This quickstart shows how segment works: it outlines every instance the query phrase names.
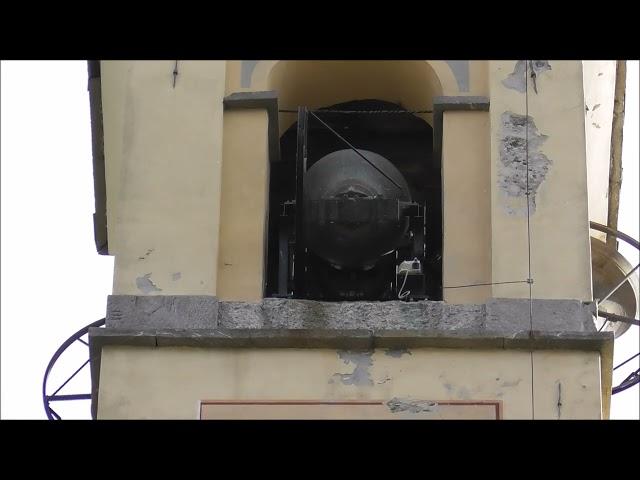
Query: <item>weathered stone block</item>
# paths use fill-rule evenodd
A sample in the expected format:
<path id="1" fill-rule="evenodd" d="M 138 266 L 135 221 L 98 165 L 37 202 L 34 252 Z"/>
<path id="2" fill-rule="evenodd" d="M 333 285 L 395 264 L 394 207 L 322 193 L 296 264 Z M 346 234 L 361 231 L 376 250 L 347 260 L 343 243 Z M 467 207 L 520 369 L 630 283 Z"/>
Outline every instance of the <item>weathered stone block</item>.
<path id="1" fill-rule="evenodd" d="M 218 301 L 216 297 L 210 296 L 168 296 L 164 295 L 150 296 L 112 295 L 108 297 L 106 323 L 106 328 L 135 329 L 209 329 L 218 327 Z"/>

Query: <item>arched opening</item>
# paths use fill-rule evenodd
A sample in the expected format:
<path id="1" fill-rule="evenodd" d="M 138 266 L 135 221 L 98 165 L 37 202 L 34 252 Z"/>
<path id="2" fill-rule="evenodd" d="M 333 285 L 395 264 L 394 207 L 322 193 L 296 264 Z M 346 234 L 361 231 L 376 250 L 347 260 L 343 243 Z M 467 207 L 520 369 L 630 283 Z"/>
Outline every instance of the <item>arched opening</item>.
<path id="1" fill-rule="evenodd" d="M 426 62 L 281 62 L 273 68 L 269 79 L 271 88 L 277 91 L 280 108 L 281 162 L 272 165 L 270 179 L 267 295 L 330 300 L 441 299 L 442 206 L 441 201 L 441 167 L 433 155 L 432 98 L 440 93 L 438 79 Z M 306 107 L 310 112 L 299 118 L 298 107 Z"/>
<path id="2" fill-rule="evenodd" d="M 433 98 L 442 94 L 442 86 L 434 70 L 427 61 L 280 61 L 269 72 L 266 89 L 278 91 L 278 102 L 281 109 L 295 109 L 299 106 L 307 106 L 310 110 L 355 100 L 376 99 L 393 103 L 411 111 L 432 110 Z M 279 118 L 280 134 L 284 133 L 296 119 L 289 114 L 281 114 Z M 432 125 L 432 113 L 418 114 L 418 116 Z"/>

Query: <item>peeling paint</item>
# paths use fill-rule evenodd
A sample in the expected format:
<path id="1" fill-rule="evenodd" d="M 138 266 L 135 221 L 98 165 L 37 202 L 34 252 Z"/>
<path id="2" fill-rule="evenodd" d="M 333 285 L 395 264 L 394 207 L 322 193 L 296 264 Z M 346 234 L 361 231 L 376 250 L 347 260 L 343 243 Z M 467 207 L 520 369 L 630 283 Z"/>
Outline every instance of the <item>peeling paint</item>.
<path id="1" fill-rule="evenodd" d="M 148 294 L 155 291 L 162 291 L 162 289 L 158 288 L 155 283 L 151 279 L 151 272 L 141 277 L 136 277 L 136 285 L 139 290 L 144 294 Z"/>
<path id="2" fill-rule="evenodd" d="M 387 406 L 392 413 L 407 412 L 413 413 L 432 412 L 437 411 L 438 405 L 436 402 L 428 401 L 415 401 L 407 399 L 394 398 L 386 403 Z"/>
<path id="3" fill-rule="evenodd" d="M 536 195 L 539 188 L 545 179 L 552 161 L 538 150 L 549 137 L 539 132 L 532 117 L 518 114 L 508 111 L 503 113 L 501 117 L 502 125 L 501 133 L 500 166 L 498 174 L 498 186 L 507 197 L 527 199 L 527 182 L 528 184 L 531 214 L 535 213 L 536 207 Z M 508 214 L 527 215 L 526 203 L 525 206 L 504 205 Z M 529 174 L 527 181 L 527 158 L 528 156 Z"/>
<path id="4" fill-rule="evenodd" d="M 458 387 L 450 383 L 446 382 L 442 384 L 447 392 L 447 395 L 452 398 L 462 399 L 463 400 L 467 400 L 471 398 L 471 391 L 467 387 L 463 386 Z M 443 376 L 440 377 L 442 380 Z"/>
<path id="5" fill-rule="evenodd" d="M 181 272 L 176 272 L 172 274 L 172 280 L 175 281 L 182 279 L 181 278 Z"/>
<path id="6" fill-rule="evenodd" d="M 388 356 L 395 358 L 399 358 L 406 354 L 407 355 L 412 355 L 411 351 L 406 348 L 400 348 L 396 349 L 388 349 L 385 351 L 385 355 Z"/>
<path id="7" fill-rule="evenodd" d="M 528 72 L 530 77 L 532 78 L 534 90 L 537 94 L 537 80 L 540 75 L 546 71 L 551 70 L 551 66 L 547 60 L 518 60 L 512 73 L 507 76 L 508 77 L 501 82 L 506 87 L 515 90 L 521 93 L 525 93 L 528 79 L 526 77 Z M 529 62 L 529 68 L 527 68 L 527 62 Z"/>
<path id="8" fill-rule="evenodd" d="M 367 385 L 373 385 L 374 383 L 371 377 L 369 369 L 373 364 L 372 356 L 373 352 L 371 351 L 358 352 L 350 351 L 337 351 L 339 357 L 347 364 L 351 363 L 355 365 L 353 372 L 347 374 L 335 373 L 329 381 L 330 384 L 337 380 L 346 385 L 354 385 L 358 386 Z"/>
<path id="9" fill-rule="evenodd" d="M 443 385 L 447 392 L 447 394 L 451 396 L 454 393 L 455 389 L 450 383 L 444 383 Z"/>
<path id="10" fill-rule="evenodd" d="M 383 384 L 393 379 L 387 375 L 386 377 L 381 380 L 375 383 L 379 384 Z"/>
<path id="11" fill-rule="evenodd" d="M 142 256 L 138 257 L 139 260 L 144 260 L 155 250 L 153 249 L 148 249 L 146 253 Z"/>

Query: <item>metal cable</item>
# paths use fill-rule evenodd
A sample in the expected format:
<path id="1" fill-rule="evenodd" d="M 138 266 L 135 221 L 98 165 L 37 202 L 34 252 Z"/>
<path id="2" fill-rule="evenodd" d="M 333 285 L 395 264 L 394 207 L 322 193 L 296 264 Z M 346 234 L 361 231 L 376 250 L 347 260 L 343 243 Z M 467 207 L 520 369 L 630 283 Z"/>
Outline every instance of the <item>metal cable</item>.
<path id="1" fill-rule="evenodd" d="M 407 297 L 410 293 L 410 291 L 408 290 L 404 292 L 403 291 L 404 288 L 408 277 L 409 271 L 410 270 L 405 270 L 405 277 L 401 287 L 398 294 L 398 299 L 402 300 Z"/>
<path id="2" fill-rule="evenodd" d="M 396 182 L 377 166 L 368 159 L 354 146 L 342 136 L 321 119 L 312 111 L 308 111 L 315 118 L 324 126 L 346 144 L 352 150 L 362 158 L 372 167 L 399 189 L 402 190 L 402 187 Z"/>
<path id="3" fill-rule="evenodd" d="M 598 314 L 599 316 L 604 318 L 610 322 L 618 322 L 625 323 L 633 325 L 640 326 L 640 321 L 633 318 L 628 317 L 607 312 L 600 311 Z"/>
<path id="4" fill-rule="evenodd" d="M 525 63 L 525 154 L 526 176 L 526 193 L 525 193 L 527 205 L 527 236 L 528 258 L 528 277 L 527 281 L 529 285 L 529 299 L 530 337 L 534 336 L 533 335 L 532 291 L 531 258 L 531 243 L 530 220 L 530 201 L 529 178 L 529 106 L 528 102 L 529 98 L 529 91 L 528 87 L 529 81 L 529 59 Z M 531 390 L 532 412 L 532 419 L 535 419 L 534 373 L 533 348 L 530 352 L 531 370 Z"/>
<path id="5" fill-rule="evenodd" d="M 65 382 L 51 395 L 49 396 L 51 397 L 55 396 L 58 392 L 74 378 L 90 361 L 91 357 L 85 361 Z"/>
<path id="6" fill-rule="evenodd" d="M 612 390 L 612 394 L 616 394 L 628 389 L 640 383 L 640 368 L 630 374 L 624 381 Z"/>
<path id="7" fill-rule="evenodd" d="M 605 233 L 621 240 L 640 251 L 640 242 L 626 234 L 610 227 L 591 221 L 589 221 L 590 228 Z M 604 317 L 605 321 L 602 326 L 598 329 L 599 333 L 603 329 L 608 322 L 614 322 L 618 321 L 640 326 L 640 321 L 630 318 L 606 312 L 599 312 L 598 305 L 599 301 L 596 301 L 596 317 Z M 640 370 L 637 370 L 629 375 L 626 379 L 617 386 L 612 388 L 612 396 L 640 383 Z M 640 355 L 639 352 L 613 368 L 614 371 L 626 364 Z"/>
<path id="8" fill-rule="evenodd" d="M 635 355 L 631 357 L 617 366 L 613 368 L 613 372 L 614 371 L 618 368 L 624 365 L 634 359 L 640 355 L 640 352 Z"/>
<path id="9" fill-rule="evenodd" d="M 529 283 L 528 280 L 524 280 L 520 281 L 513 281 L 499 282 L 481 283 L 464 285 L 454 286 L 444 286 L 441 288 L 446 289 L 463 288 L 479 286 L 490 286 L 495 285 L 510 284 Z"/>

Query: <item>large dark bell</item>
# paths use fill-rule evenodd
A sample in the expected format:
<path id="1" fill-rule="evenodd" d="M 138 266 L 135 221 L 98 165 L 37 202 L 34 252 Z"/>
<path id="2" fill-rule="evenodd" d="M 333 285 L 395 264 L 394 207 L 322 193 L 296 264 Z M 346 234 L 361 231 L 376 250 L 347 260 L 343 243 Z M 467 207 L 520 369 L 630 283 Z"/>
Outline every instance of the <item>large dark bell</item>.
<path id="1" fill-rule="evenodd" d="M 337 268 L 350 268 L 367 269 L 373 267 L 381 256 L 396 249 L 407 231 L 409 225 L 408 218 L 403 215 L 403 206 L 411 200 L 409 187 L 401 172 L 389 161 L 380 155 L 366 150 L 358 151 L 395 182 L 397 186 L 350 148 L 328 154 L 313 164 L 306 174 L 304 180 L 304 203 L 305 235 L 307 247 L 316 254 Z"/>

